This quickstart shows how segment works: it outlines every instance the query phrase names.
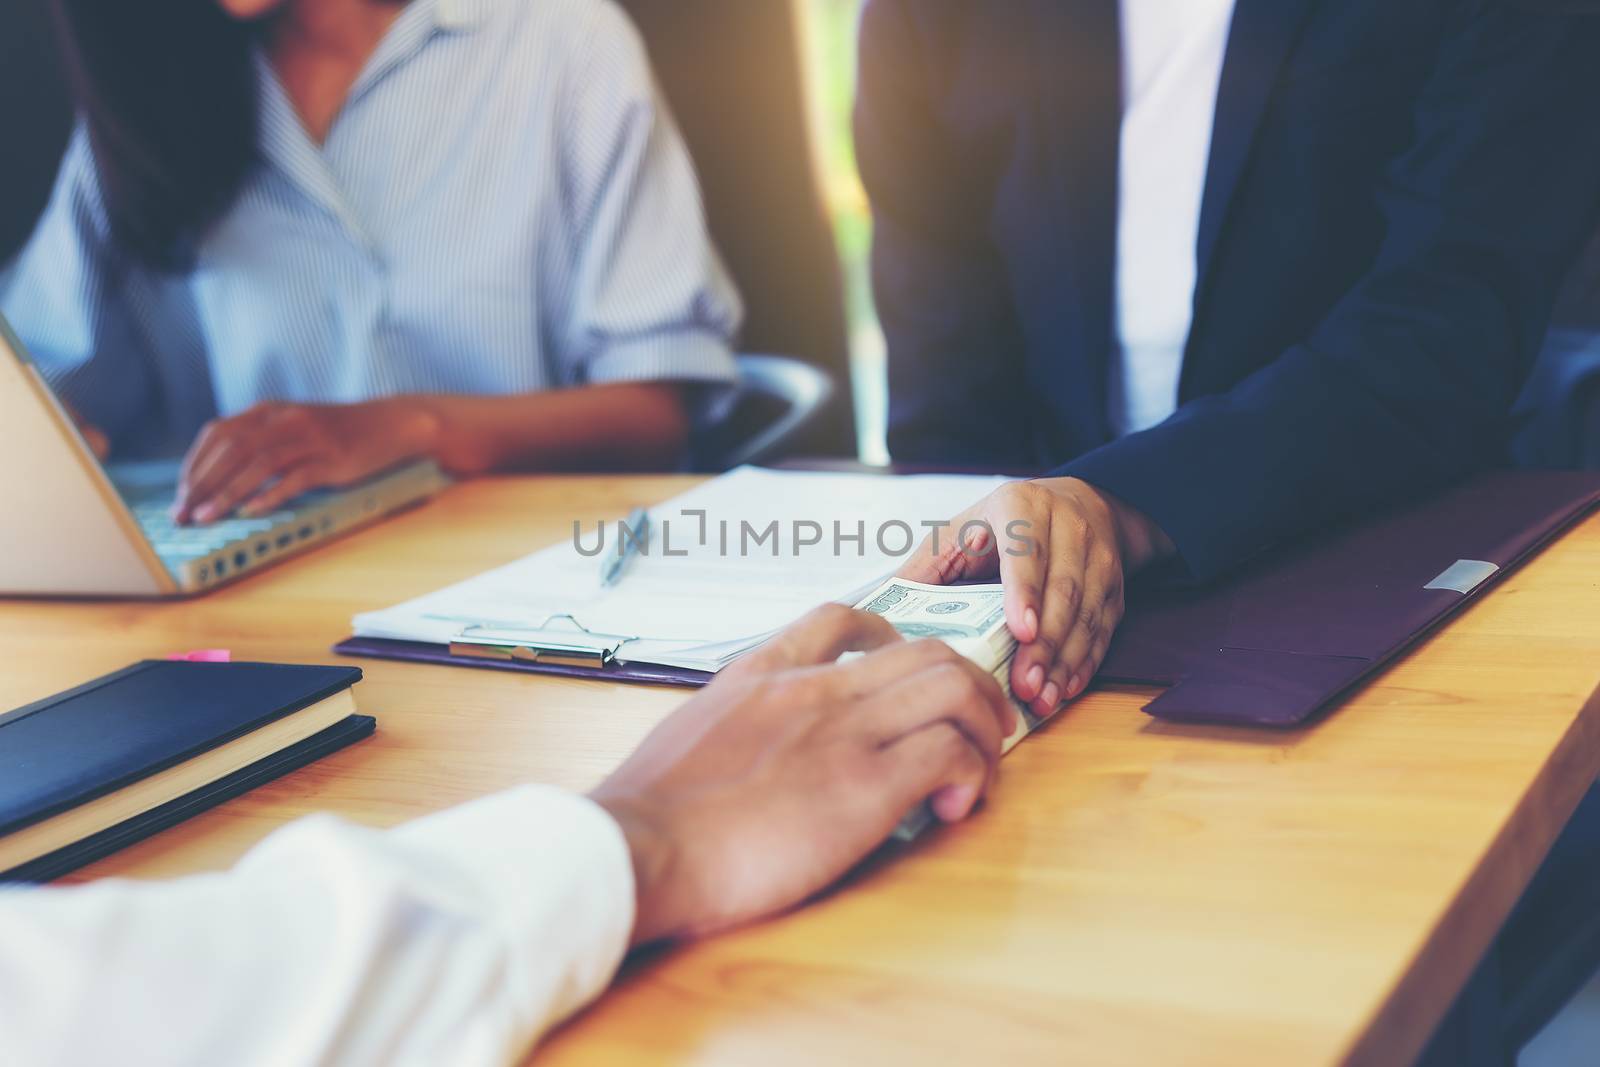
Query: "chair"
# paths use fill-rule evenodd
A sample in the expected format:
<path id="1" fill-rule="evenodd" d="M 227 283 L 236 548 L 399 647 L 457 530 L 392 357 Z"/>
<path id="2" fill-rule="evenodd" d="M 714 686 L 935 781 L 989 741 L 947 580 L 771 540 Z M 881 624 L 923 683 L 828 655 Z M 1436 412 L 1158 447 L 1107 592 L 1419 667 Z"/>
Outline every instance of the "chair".
<path id="1" fill-rule="evenodd" d="M 794 441 L 803 440 L 836 395 L 832 378 L 814 365 L 787 357 L 764 355 L 742 355 L 738 357 L 739 384 L 723 416 L 696 438 L 693 464 L 698 470 L 721 471 L 746 464 L 773 462 L 794 452 Z"/>
<path id="2" fill-rule="evenodd" d="M 0 139 L 6 164 L 0 167 L 0 266 L 4 265 L 26 240 L 43 209 L 70 132 L 73 106 L 58 55 L 47 0 L 6 0 L 0 7 L 0 99 L 8 103 L 0 112 Z"/>
<path id="3" fill-rule="evenodd" d="M 747 316 L 741 346 L 745 351 L 786 353 L 832 377 L 835 390 L 807 426 L 785 442 L 785 451 L 810 455 L 855 457 L 857 450 L 842 272 L 831 226 L 824 208 L 813 151 L 796 0 L 620 0 L 644 38 L 662 88 L 683 133 L 701 181 L 711 232 L 746 301 Z"/>

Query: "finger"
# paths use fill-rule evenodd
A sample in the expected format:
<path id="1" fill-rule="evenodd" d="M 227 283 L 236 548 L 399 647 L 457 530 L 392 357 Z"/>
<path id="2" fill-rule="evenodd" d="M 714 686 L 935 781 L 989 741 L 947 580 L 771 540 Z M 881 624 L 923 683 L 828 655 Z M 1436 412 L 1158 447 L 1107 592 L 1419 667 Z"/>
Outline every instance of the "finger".
<path id="1" fill-rule="evenodd" d="M 1097 674 L 1106 657 L 1112 637 L 1114 627 L 1102 634 L 1092 647 L 1087 658 L 1084 671 L 1080 677 L 1081 687 L 1077 693 L 1068 693 L 1066 699 L 1073 699 L 1087 689 Z M 1120 611 L 1116 622 L 1120 623 Z"/>
<path id="2" fill-rule="evenodd" d="M 1071 637 L 1082 605 L 1083 583 L 1082 562 L 1085 552 L 1082 540 L 1082 524 L 1069 514 L 1058 512 L 1050 517 L 1049 539 L 1042 552 L 1042 607 L 1034 640 L 1021 643 L 1012 666 L 1012 687 L 1019 698 L 1033 705 L 1036 712 L 1048 704 L 1054 704 L 1059 695 L 1047 695 L 1048 674 L 1056 660 L 1058 651 Z"/>
<path id="3" fill-rule="evenodd" d="M 238 505 L 266 487 L 268 483 L 291 470 L 306 464 L 309 449 L 304 443 L 287 443 L 259 451 L 230 478 L 207 496 L 193 498 L 191 504 L 194 520 L 203 523 L 217 520 L 233 512 Z"/>
<path id="4" fill-rule="evenodd" d="M 291 501 L 307 492 L 324 484 L 325 480 L 318 477 L 317 464 L 303 463 L 282 473 L 277 482 L 256 494 L 240 507 L 241 515 L 251 518 L 269 514 L 280 509 Z"/>
<path id="5" fill-rule="evenodd" d="M 981 506 L 962 513 L 930 534 L 897 572 L 896 576 L 925 584 L 939 585 L 994 576 L 997 572 L 992 530 L 985 518 L 985 508 Z"/>
<path id="6" fill-rule="evenodd" d="M 845 700 L 866 698 L 885 688 L 936 666 L 957 661 L 963 658 L 947 644 L 934 638 L 892 643 L 854 659 L 824 669 L 838 698 Z"/>
<path id="7" fill-rule="evenodd" d="M 249 433 L 242 419 L 208 423 L 200 432 L 185 459 L 179 478 L 178 492 L 174 512 L 179 522 L 186 522 L 192 518 L 195 504 L 211 495 L 218 487 L 235 474 L 249 459 L 249 451 L 240 439 Z"/>
<path id="8" fill-rule="evenodd" d="M 943 718 L 906 735 L 881 753 L 884 812 L 889 829 L 919 804 L 930 799 L 935 815 L 945 822 L 959 821 L 970 813 L 987 790 L 993 778 L 998 758 L 984 751 L 957 721 Z"/>
<path id="9" fill-rule="evenodd" d="M 1049 491 L 1022 482 L 1006 489 L 1004 508 L 996 513 L 1006 538 L 1003 546 L 997 546 L 997 569 L 1005 591 L 1004 608 L 1008 626 L 1019 642 L 1025 645 L 1037 639 L 1040 631 L 1045 593 L 1044 585 L 1050 562 L 1050 541 L 1054 519 Z"/>
<path id="10" fill-rule="evenodd" d="M 109 439 L 99 428 L 86 421 L 76 407 L 63 401 L 62 406 L 92 454 L 98 459 L 104 461 L 110 453 Z"/>
<path id="11" fill-rule="evenodd" d="M 1078 680 L 1076 670 L 1102 625 L 1101 615 L 1106 599 L 1106 576 L 1087 574 L 1079 569 L 1087 551 L 1073 537 L 1053 549 L 1052 573 L 1047 582 L 1047 601 L 1040 641 L 1018 652 L 1019 668 L 1035 678 L 1042 667 L 1045 676 L 1034 697 L 1025 697 L 1035 714 L 1046 717 L 1054 714 Z"/>
<path id="12" fill-rule="evenodd" d="M 1078 613 L 1077 625 L 1058 652 L 1050 673 L 1051 680 L 1058 685 L 1059 699 L 1072 699 L 1086 688 L 1098 664 L 1098 660 L 1091 660 L 1091 650 L 1107 636 L 1120 619 L 1121 603 L 1119 563 L 1113 555 L 1109 560 L 1092 550 L 1089 576 L 1086 580 L 1088 591 Z"/>
<path id="13" fill-rule="evenodd" d="M 1004 741 L 1015 724 L 1015 713 L 995 680 L 968 661 L 958 659 L 933 666 L 883 689 L 849 715 L 849 727 L 878 749 L 894 745 L 901 739 L 941 721 L 950 721 L 962 729 L 985 756 L 998 761 Z"/>
<path id="14" fill-rule="evenodd" d="M 100 461 L 105 461 L 110 453 L 110 445 L 108 437 L 99 429 L 91 425 L 79 425 L 80 434 L 93 455 Z"/>
<path id="15" fill-rule="evenodd" d="M 902 640 L 892 626 L 880 616 L 852 610 L 837 604 L 829 604 L 814 610 L 795 624 L 774 637 L 744 659 L 745 671 L 769 672 L 833 662 L 846 652 L 871 650 Z"/>

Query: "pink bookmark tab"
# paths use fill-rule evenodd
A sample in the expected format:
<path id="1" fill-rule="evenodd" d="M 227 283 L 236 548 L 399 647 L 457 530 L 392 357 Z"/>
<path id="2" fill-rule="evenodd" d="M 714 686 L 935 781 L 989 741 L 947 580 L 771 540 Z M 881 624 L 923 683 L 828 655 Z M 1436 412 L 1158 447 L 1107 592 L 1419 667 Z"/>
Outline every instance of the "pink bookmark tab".
<path id="1" fill-rule="evenodd" d="M 167 660 L 201 663 L 231 663 L 231 651 L 226 649 L 202 649 L 168 656 Z"/>

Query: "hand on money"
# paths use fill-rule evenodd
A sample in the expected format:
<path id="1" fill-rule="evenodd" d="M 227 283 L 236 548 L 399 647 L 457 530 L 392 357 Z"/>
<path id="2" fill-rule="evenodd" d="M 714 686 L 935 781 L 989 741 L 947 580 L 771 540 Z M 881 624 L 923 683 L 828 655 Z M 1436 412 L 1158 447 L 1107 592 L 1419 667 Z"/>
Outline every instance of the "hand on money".
<path id="1" fill-rule="evenodd" d="M 1016 700 L 1010 689 L 1010 667 L 1019 644 L 1006 623 L 1004 608 L 1004 589 L 998 585 L 969 585 L 946 587 L 922 584 L 897 577 L 890 579 L 857 605 L 857 609 L 884 618 L 907 640 L 940 640 L 990 674 L 1012 700 L 1018 718 L 1006 738 L 1006 752 L 1042 720 L 1032 714 L 1027 705 Z"/>
<path id="2" fill-rule="evenodd" d="M 1009 483 L 930 536 L 899 572 L 900 577 L 934 586 L 999 578 L 1005 589 L 1004 611 L 1008 627 L 1020 645 L 1011 667 L 1011 691 L 1042 717 L 1084 692 L 1103 659 L 1124 610 L 1124 583 L 1129 575 L 1176 550 L 1164 532 L 1137 510 L 1077 478 L 1058 478 Z"/>
<path id="3" fill-rule="evenodd" d="M 735 664 L 652 733 L 629 760 L 591 795 L 621 825 L 633 859 L 638 899 L 634 943 L 710 933 L 793 906 L 832 883 L 889 836 L 908 811 L 928 800 L 935 816 L 947 822 L 965 818 L 987 788 L 1015 714 L 992 677 L 940 641 L 904 642 L 884 620 L 835 605 L 819 610 Z M 849 650 L 869 650 L 867 655 L 835 664 Z"/>

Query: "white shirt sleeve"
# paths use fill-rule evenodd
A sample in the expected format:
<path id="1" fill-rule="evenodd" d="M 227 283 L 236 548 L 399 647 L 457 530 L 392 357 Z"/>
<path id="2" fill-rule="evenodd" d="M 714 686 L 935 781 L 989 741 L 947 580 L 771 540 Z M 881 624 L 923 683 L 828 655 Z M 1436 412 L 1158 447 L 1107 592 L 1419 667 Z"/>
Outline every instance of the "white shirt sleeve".
<path id="1" fill-rule="evenodd" d="M 627 844 L 610 816 L 585 798 L 547 787 L 523 787 L 384 832 L 361 828 L 328 816 L 309 817 L 272 835 L 229 872 L 164 883 L 103 882 L 80 887 L 0 891 L 0 1063 L 37 1065 L 107 1063 L 182 1065 L 499 1065 L 518 1061 L 544 1031 L 584 1005 L 609 983 L 627 948 L 634 917 L 634 884 Z"/>
<path id="2" fill-rule="evenodd" d="M 561 187 L 565 190 L 567 240 L 547 247 L 542 291 L 552 296 L 548 309 L 566 382 L 590 384 L 668 380 L 731 384 L 738 377 L 731 346 L 744 314 L 740 297 L 708 233 L 698 182 L 686 146 L 653 77 L 643 40 L 624 12 L 614 4 L 586 4 L 582 8 L 587 25 L 567 57 L 559 105 Z"/>

